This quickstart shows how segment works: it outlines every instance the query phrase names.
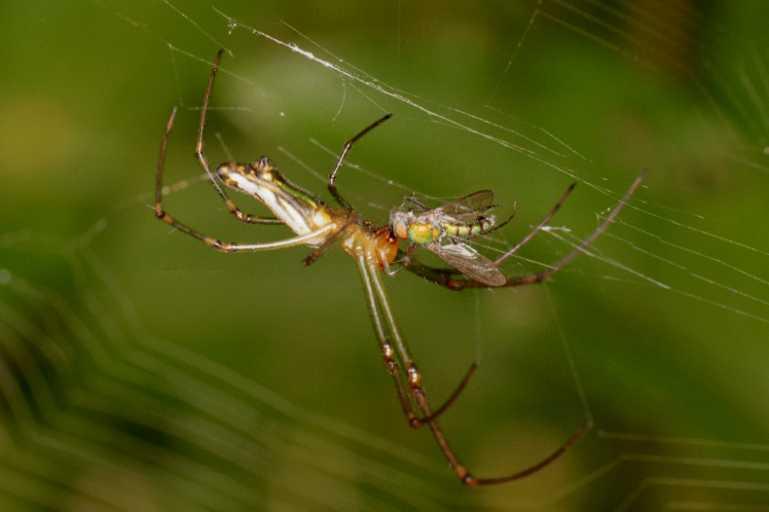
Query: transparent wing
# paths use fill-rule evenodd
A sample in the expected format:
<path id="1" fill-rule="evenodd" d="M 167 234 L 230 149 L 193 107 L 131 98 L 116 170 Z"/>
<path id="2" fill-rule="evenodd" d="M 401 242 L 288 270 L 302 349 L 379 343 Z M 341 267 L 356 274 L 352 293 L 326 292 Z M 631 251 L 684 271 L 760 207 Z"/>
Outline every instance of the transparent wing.
<path id="1" fill-rule="evenodd" d="M 423 224 L 442 225 L 449 224 L 470 226 L 481 222 L 483 218 L 494 219 L 485 213 L 493 207 L 494 195 L 491 190 L 482 190 L 467 195 L 434 208 L 430 209 L 424 204 L 413 196 L 407 196 L 397 210 L 401 212 L 410 212 L 413 216 L 414 223 Z"/>
<path id="2" fill-rule="evenodd" d="M 467 215 L 471 215 L 476 217 L 494 206 L 494 193 L 490 190 L 480 190 L 457 199 L 441 206 L 437 209 L 448 215 L 454 216 Z"/>
<path id="3" fill-rule="evenodd" d="M 494 206 L 494 193 L 490 190 L 482 190 L 467 195 L 433 209 L 420 214 L 420 218 L 429 216 L 434 219 L 439 223 L 445 222 L 456 224 L 470 225 L 478 223 L 485 213 Z"/>
<path id="4" fill-rule="evenodd" d="M 424 246 L 451 266 L 466 276 L 490 286 L 500 286 L 506 283 L 506 278 L 494 263 L 467 244 L 461 243 L 446 244 L 432 243 Z"/>
<path id="5" fill-rule="evenodd" d="M 398 210 L 404 212 L 410 212 L 418 214 L 428 211 L 428 207 L 413 195 L 410 195 L 405 197 L 403 201 Z"/>

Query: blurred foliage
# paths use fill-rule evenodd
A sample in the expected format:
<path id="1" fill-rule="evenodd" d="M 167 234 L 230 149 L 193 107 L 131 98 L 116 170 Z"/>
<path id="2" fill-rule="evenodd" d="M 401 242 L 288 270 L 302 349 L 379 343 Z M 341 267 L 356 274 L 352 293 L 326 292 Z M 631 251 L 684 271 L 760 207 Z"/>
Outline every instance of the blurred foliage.
<path id="1" fill-rule="evenodd" d="M 0 508 L 7 510 L 586 510 L 734 509 L 767 510 L 768 348 L 766 209 L 769 135 L 769 65 L 766 2 L 617 1 L 355 2 L 172 2 L 79 1 L 5 3 L 0 25 L 4 54 L 0 125 L 0 415 Z M 472 359 L 480 356 L 481 371 L 442 423 L 459 454 L 479 476 L 523 468 L 550 451 L 593 414 L 598 428 L 561 460 L 538 475 L 508 486 L 470 491 L 454 480 L 428 433 L 411 431 L 401 416 L 374 340 L 354 266 L 341 251 L 333 251 L 308 270 L 301 265 L 302 250 L 252 255 L 219 255 L 156 222 L 147 207 L 162 128 L 172 105 L 182 107 L 169 152 L 168 181 L 200 174 L 192 155 L 200 103 L 210 63 L 220 43 L 229 49 L 217 84 L 206 138 L 211 161 L 271 156 L 291 179 L 326 196 L 323 184 L 293 158 L 325 176 L 344 140 L 387 110 L 396 115 L 354 148 L 351 159 L 377 175 L 345 170 L 339 186 L 363 213 L 379 223 L 408 190 L 447 198 L 493 187 L 503 211 L 517 204 L 519 216 L 502 235 L 511 245 L 550 208 L 574 175 L 582 182 L 554 222 L 584 237 L 643 167 L 649 170 L 646 186 L 595 249 L 597 254 L 636 271 L 631 273 L 602 259 L 581 257 L 548 286 L 480 293 L 451 294 L 403 273 L 386 282 L 399 319 L 436 401 L 447 395 Z M 279 228 L 235 224 L 203 183 L 169 196 L 168 208 L 175 216 L 221 238 L 258 241 L 285 235 Z M 340 75 L 228 22 L 213 7 L 238 21 L 291 42 L 362 77 L 368 73 L 440 118 Z M 531 272 L 569 249 L 554 237 L 542 235 L 508 271 Z M 590 408 L 581 404 L 570 357 Z"/>

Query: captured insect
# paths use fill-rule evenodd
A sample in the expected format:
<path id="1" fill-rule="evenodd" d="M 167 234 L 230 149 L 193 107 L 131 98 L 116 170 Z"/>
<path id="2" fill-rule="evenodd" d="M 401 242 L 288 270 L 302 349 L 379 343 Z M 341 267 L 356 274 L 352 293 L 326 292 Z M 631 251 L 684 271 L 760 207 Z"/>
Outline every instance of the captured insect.
<path id="1" fill-rule="evenodd" d="M 461 463 L 438 423 L 438 417 L 450 407 L 463 390 L 476 368 L 474 363 L 452 394 L 440 407 L 433 408 L 423 386 L 423 378 L 398 327 L 380 274 L 396 265 L 427 280 L 452 290 L 472 288 L 515 287 L 543 282 L 564 267 L 606 230 L 641 183 L 642 177 L 636 178 L 623 197 L 595 230 L 569 253 L 543 271 L 521 276 L 506 276 L 498 269 L 501 263 L 531 239 L 545 226 L 575 187 L 571 185 L 540 223 L 512 248 L 493 262 L 480 255 L 467 245 L 467 240 L 498 226 L 489 211 L 494 197 L 489 191 L 481 191 L 432 210 L 411 202 L 393 213 L 391 224 L 378 227 L 362 218 L 342 196 L 336 186 L 336 177 L 354 143 L 391 117 L 387 114 L 362 130 L 346 142 L 328 179 L 328 190 L 340 207 L 332 208 L 313 195 L 288 181 L 266 156 L 249 163 L 224 162 L 212 172 L 204 150 L 204 137 L 209 103 L 223 50 L 215 57 L 203 98 L 195 150 L 197 159 L 230 213 L 239 221 L 251 224 L 277 224 L 289 228 L 295 236 L 277 241 L 261 243 L 230 243 L 208 236 L 171 216 L 163 207 L 163 177 L 168 142 L 175 121 L 176 109 L 171 111 L 161 142 L 157 165 L 154 213 L 158 219 L 211 248 L 224 253 L 267 251 L 307 245 L 313 250 L 304 262 L 310 264 L 336 242 L 354 259 L 362 282 L 366 302 L 387 371 L 392 377 L 400 406 L 410 426 L 416 428 L 426 425 L 456 476 L 467 486 L 498 484 L 519 479 L 539 471 L 557 459 L 592 427 L 590 423 L 576 431 L 563 444 L 537 463 L 508 475 L 484 478 L 476 477 Z M 410 254 L 399 249 L 399 239 L 406 238 L 414 245 L 428 247 L 450 265 L 444 269 L 423 264 Z M 269 209 L 275 217 L 264 217 L 242 212 L 219 183 L 250 196 Z"/>
<path id="2" fill-rule="evenodd" d="M 431 210 L 413 196 L 407 197 L 402 204 L 390 213 L 390 225 L 393 232 L 397 237 L 408 241 L 407 258 L 413 253 L 413 249 L 418 246 L 424 247 L 435 254 L 464 275 L 490 286 L 502 286 L 507 280 L 496 264 L 481 254 L 465 242 L 470 239 L 499 229 L 511 221 L 514 215 L 510 215 L 504 222 L 497 224 L 495 215 L 489 213 L 494 206 L 494 193 L 490 190 L 481 190 Z"/>

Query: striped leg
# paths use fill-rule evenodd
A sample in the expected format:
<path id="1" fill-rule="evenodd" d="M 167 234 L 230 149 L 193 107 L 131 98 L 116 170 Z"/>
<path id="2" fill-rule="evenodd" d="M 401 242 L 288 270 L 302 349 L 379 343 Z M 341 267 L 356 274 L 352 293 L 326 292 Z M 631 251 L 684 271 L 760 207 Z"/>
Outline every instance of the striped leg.
<path id="1" fill-rule="evenodd" d="M 573 434 L 559 447 L 537 463 L 511 474 L 499 477 L 483 478 L 476 477 L 463 465 L 454 451 L 450 446 L 446 437 L 436 420 L 436 416 L 431 407 L 422 383 L 422 377 L 403 340 L 394 319 L 377 267 L 372 263 L 368 263 L 360 256 L 358 263 L 362 275 L 367 274 L 364 278 L 370 304 L 373 300 L 375 304 L 370 309 L 376 332 L 381 341 L 385 341 L 382 316 L 385 320 L 394 341 L 394 345 L 397 355 L 406 371 L 410 393 L 419 411 L 423 416 L 444 456 L 461 482 L 470 487 L 500 484 L 520 479 L 540 471 L 559 458 L 592 428 L 592 424 L 588 423 Z M 404 386 L 400 383 L 399 395 Z M 389 349 L 392 354 L 392 346 L 388 345 Z M 401 398 L 402 403 L 406 400 Z"/>
<path id="2" fill-rule="evenodd" d="M 429 414 L 420 417 L 414 411 L 412 402 L 408 395 L 407 388 L 403 382 L 402 366 L 389 338 L 385 333 L 377 298 L 365 258 L 362 254 L 357 259 L 358 268 L 364 288 L 369 312 L 382 353 L 386 369 L 393 379 L 400 405 L 409 425 L 413 428 L 418 428 L 435 420 L 451 406 L 463 391 L 478 366 L 473 363 L 461 382 L 447 400 L 437 409 Z M 412 364 L 408 372 L 409 380 L 416 369 Z"/>
<path id="3" fill-rule="evenodd" d="M 204 135 L 207 115 L 210 97 L 212 93 L 215 79 L 224 49 L 220 49 L 216 55 L 209 76 L 208 84 L 203 99 L 203 104 L 201 110 L 197 141 L 195 149 L 195 155 L 201 165 L 207 174 L 217 193 L 223 201 L 228 211 L 238 220 L 245 223 L 256 224 L 283 224 L 280 220 L 272 217 L 263 217 L 245 213 L 239 208 L 217 181 L 210 169 L 209 164 L 204 152 Z M 165 137 L 168 136 L 168 130 Z"/>

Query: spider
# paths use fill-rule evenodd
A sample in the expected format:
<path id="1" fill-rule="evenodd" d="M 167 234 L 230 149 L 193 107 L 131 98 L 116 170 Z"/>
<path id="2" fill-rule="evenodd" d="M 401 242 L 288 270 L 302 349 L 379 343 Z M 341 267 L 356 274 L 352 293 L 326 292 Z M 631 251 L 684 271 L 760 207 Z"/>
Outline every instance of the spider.
<path id="1" fill-rule="evenodd" d="M 157 163 L 154 213 L 158 219 L 215 250 L 226 253 L 268 251 L 305 245 L 313 249 L 304 262 L 309 265 L 318 258 L 333 244 L 340 243 L 343 250 L 355 260 L 362 283 L 368 308 L 387 372 L 391 375 L 401 409 L 411 427 L 427 426 L 454 473 L 462 483 L 472 487 L 514 481 L 540 471 L 561 456 L 593 427 L 590 421 L 574 433 L 559 447 L 537 463 L 508 475 L 482 478 L 474 476 L 455 454 L 437 420 L 457 398 L 477 368 L 473 363 L 457 388 L 440 407 L 433 409 L 423 386 L 423 378 L 398 327 L 381 278 L 381 271 L 389 272 L 396 265 L 428 281 L 454 291 L 470 288 L 514 287 L 540 283 L 553 276 L 583 251 L 609 227 L 640 184 L 642 177 L 636 178 L 623 197 L 599 226 L 572 251 L 544 271 L 520 276 L 506 276 L 494 284 L 473 278 L 473 272 L 460 271 L 455 266 L 444 268 L 428 266 L 414 257 L 411 250 L 405 252 L 399 249 L 399 240 L 390 224 L 379 227 L 362 218 L 342 196 L 336 186 L 337 175 L 353 144 L 392 116 L 387 114 L 366 127 L 346 142 L 328 179 L 328 190 L 340 207 L 332 208 L 285 178 L 266 156 L 251 163 L 224 162 L 213 173 L 204 150 L 204 134 L 209 103 L 222 54 L 221 49 L 214 59 L 203 98 L 195 150 L 196 157 L 228 211 L 239 221 L 250 224 L 278 224 L 290 228 L 296 236 L 282 240 L 262 243 L 231 243 L 208 236 L 171 216 L 163 207 L 163 176 L 168 142 L 175 120 L 176 108 L 172 109 L 163 134 Z M 217 180 L 229 188 L 250 195 L 269 209 L 276 217 L 264 217 L 242 212 Z M 540 223 L 515 246 L 492 263 L 496 267 L 536 235 L 558 210 L 574 188 L 573 183 Z"/>

